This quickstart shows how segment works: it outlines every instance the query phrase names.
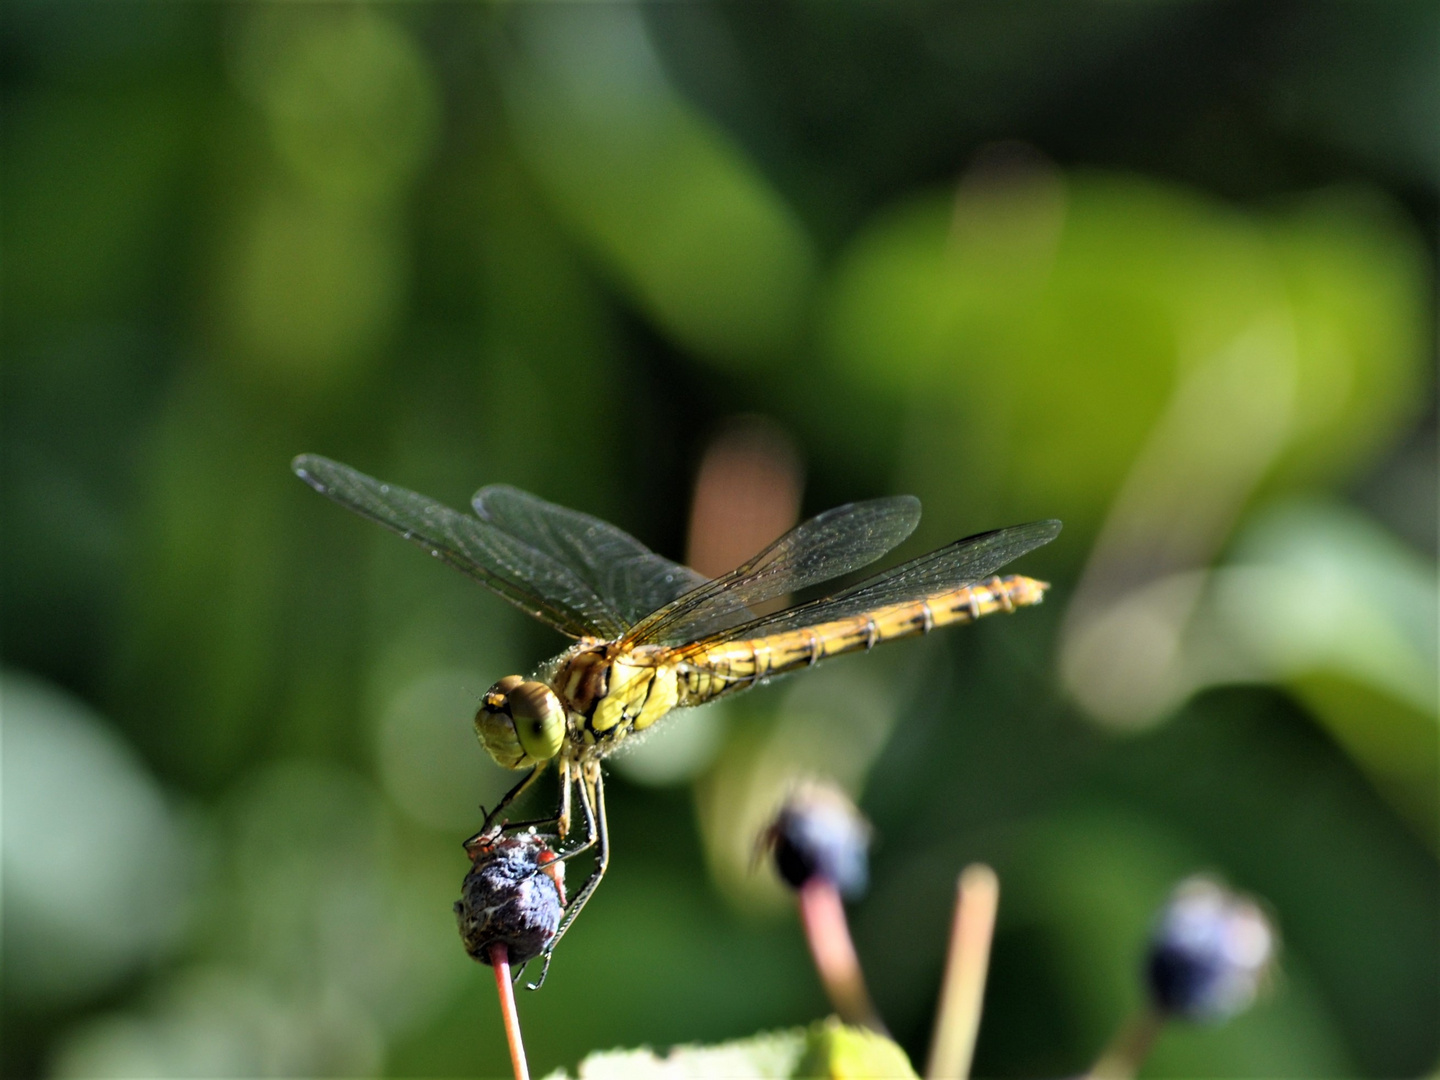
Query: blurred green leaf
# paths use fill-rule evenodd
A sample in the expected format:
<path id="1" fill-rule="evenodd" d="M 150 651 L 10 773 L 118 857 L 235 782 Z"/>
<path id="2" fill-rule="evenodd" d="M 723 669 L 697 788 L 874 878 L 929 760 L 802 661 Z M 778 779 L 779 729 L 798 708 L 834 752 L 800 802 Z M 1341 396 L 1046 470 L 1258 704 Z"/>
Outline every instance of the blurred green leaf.
<path id="1" fill-rule="evenodd" d="M 296 195 L 283 189 L 261 192 L 236 216 L 232 249 L 223 254 L 218 271 L 224 306 L 224 337 L 219 344 L 241 369 L 261 374 L 263 382 L 316 396 L 334 391 L 372 368 L 391 339 L 406 298 L 408 262 L 396 224 L 386 213 L 378 217 Z"/>
<path id="2" fill-rule="evenodd" d="M 1345 482 L 1364 469 L 1419 417 L 1433 393 L 1434 367 L 1426 362 L 1434 286 L 1419 236 L 1393 205 L 1372 189 L 1351 187 L 1320 191 L 1279 207 L 1265 230 L 1280 267 L 1292 316 L 1299 365 L 1293 435 L 1279 465 L 1276 486 Z"/>
<path id="3" fill-rule="evenodd" d="M 258 103 L 267 123 L 273 156 L 257 153 L 238 194 L 217 269 L 222 334 L 215 345 L 240 368 L 260 375 L 263 382 L 314 395 L 339 388 L 372 369 L 392 338 L 409 296 L 411 263 L 399 205 L 431 152 L 438 127 L 439 97 L 424 56 L 401 25 L 372 9 L 260 7 L 247 11 L 236 36 L 233 72 L 242 89 Z"/>
<path id="4" fill-rule="evenodd" d="M 503 67 L 509 110 L 518 143 L 566 222 L 589 244 L 653 318 L 688 349 L 741 368 L 777 358 L 799 345 L 816 257 L 794 214 L 730 139 L 675 94 L 660 68 L 636 8 L 617 6 L 598 8 L 583 29 L 562 9 L 526 8 L 513 12 L 520 43 Z"/>
<path id="5" fill-rule="evenodd" d="M 1423 377 L 1421 333 L 1424 279 L 1412 237 L 1370 199 L 1317 199 L 1272 219 L 1241 215 L 1194 192 L 1135 177 L 1088 172 L 1062 176 L 1040 162 L 981 164 L 953 193 L 910 199 L 883 212 L 857 237 L 835 271 L 824 328 L 825 352 L 835 370 L 881 396 L 909 400 L 916 421 L 904 475 L 935 510 L 954 516 L 959 500 L 991 507 L 999 518 L 1051 515 L 1090 528 L 1122 483 L 1183 376 L 1262 331 L 1259 381 L 1281 379 L 1270 422 L 1284 430 L 1291 470 L 1325 474 L 1340 460 L 1355 469 L 1411 412 Z M 1223 455 L 1228 423 L 1242 436 L 1247 421 L 1223 408 L 1208 417 L 1217 446 L 1196 451 Z M 1219 468 L 1221 463 L 1197 459 L 1194 468 Z M 1243 381 L 1228 392 L 1244 395 Z"/>
<path id="6" fill-rule="evenodd" d="M 276 153 L 295 176 L 317 193 L 343 203 L 372 203 L 398 195 L 427 158 L 438 129 L 439 97 L 425 56 L 401 25 L 373 7 L 349 9 L 261 7 L 249 11 L 235 48 L 234 70 L 241 85 L 264 108 Z"/>
<path id="7" fill-rule="evenodd" d="M 870 1030 L 847 1026 L 832 1018 L 822 1024 L 813 1025 L 807 1033 L 807 1053 L 793 1075 L 800 1077 L 818 1076 L 840 1080 L 867 1080 L 871 1078 L 901 1078 L 917 1076 L 903 1050 L 891 1040 Z"/>
<path id="8" fill-rule="evenodd" d="M 895 1043 L 871 1031 L 845 1026 L 833 1018 L 802 1029 L 771 1033 L 712 1046 L 678 1045 L 662 1057 L 649 1050 L 617 1050 L 592 1054 L 579 1063 L 578 1080 L 605 1080 L 634 1077 L 638 1080 L 723 1077 L 783 1080 L 787 1078 L 826 1078 L 830 1080 L 890 1080 L 917 1076 L 904 1053 Z M 551 1076 L 562 1080 L 566 1074 L 558 1071 Z"/>
<path id="9" fill-rule="evenodd" d="M 1213 587 L 1214 618 L 1221 622 L 1193 647 L 1202 655 L 1231 657 L 1205 675 L 1216 680 L 1239 677 L 1288 683 L 1351 754 L 1433 843 L 1440 839 L 1440 706 L 1436 612 L 1440 597 L 1435 568 L 1356 511 L 1334 504 L 1310 502 L 1276 505 L 1250 523 L 1238 539 L 1233 555 L 1235 568 L 1219 571 Z"/>
<path id="10" fill-rule="evenodd" d="M 633 1077 L 637 1080 L 687 1079 L 720 1076 L 774 1080 L 800 1075 L 795 1068 L 807 1049 L 807 1035 L 803 1030 L 791 1030 L 710 1046 L 685 1045 L 674 1047 L 662 1057 L 648 1049 L 603 1051 L 588 1055 L 579 1065 L 576 1075 L 580 1080 L 619 1080 Z M 562 1071 L 550 1075 L 557 1080 L 562 1080 L 567 1074 Z"/>

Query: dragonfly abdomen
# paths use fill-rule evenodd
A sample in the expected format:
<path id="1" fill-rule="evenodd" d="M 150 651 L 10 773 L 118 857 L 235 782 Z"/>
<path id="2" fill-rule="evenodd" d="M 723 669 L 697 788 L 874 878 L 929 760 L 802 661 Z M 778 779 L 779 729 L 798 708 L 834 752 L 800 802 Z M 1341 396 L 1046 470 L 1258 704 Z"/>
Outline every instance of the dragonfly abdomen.
<path id="1" fill-rule="evenodd" d="M 800 629 L 710 646 L 690 654 L 680 670 L 679 705 L 695 705 L 751 686 L 758 682 L 815 664 L 830 657 L 872 648 L 881 642 L 919 635 L 948 624 L 969 622 L 997 611 L 1008 611 L 1040 603 L 1049 584 L 1019 575 L 1010 575 L 915 601 L 885 606 L 869 612 Z"/>

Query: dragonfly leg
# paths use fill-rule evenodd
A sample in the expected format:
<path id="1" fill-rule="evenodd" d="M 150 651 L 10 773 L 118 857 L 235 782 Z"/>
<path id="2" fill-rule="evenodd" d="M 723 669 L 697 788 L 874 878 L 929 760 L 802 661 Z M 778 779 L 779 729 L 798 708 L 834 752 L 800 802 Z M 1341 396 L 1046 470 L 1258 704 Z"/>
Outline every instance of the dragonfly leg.
<path id="1" fill-rule="evenodd" d="M 535 983 L 527 984 L 527 988 L 531 990 L 537 990 L 542 987 L 547 977 L 553 953 L 548 950 L 543 954 L 542 969 L 539 978 Z"/>
<path id="2" fill-rule="evenodd" d="M 582 810 L 585 822 L 585 831 L 583 839 L 577 844 L 557 854 L 556 861 L 568 860 L 595 847 L 599 837 L 596 813 L 593 807 L 592 795 L 581 782 L 580 786 Z"/>
<path id="3" fill-rule="evenodd" d="M 528 985 L 529 989 L 539 989 L 546 977 L 554 949 L 598 886 L 608 866 L 609 846 L 602 776 L 597 766 L 592 775 L 581 775 L 579 787 L 580 798 L 586 821 L 587 836 L 580 846 L 559 857 L 568 858 L 598 845 L 595 867 L 577 893 L 570 901 L 555 935 L 544 952 L 544 965 L 538 982 Z"/>
<path id="4" fill-rule="evenodd" d="M 497 819 L 516 799 L 533 784 L 547 764 L 543 762 L 533 767 L 524 777 L 505 794 L 497 805 L 485 816 L 481 830 L 464 845 L 468 848 L 473 843 L 491 831 Z"/>
<path id="5" fill-rule="evenodd" d="M 519 831 L 546 826 L 554 826 L 562 839 L 568 834 L 571 814 L 570 790 L 572 785 L 571 769 L 569 763 L 562 761 L 559 767 L 560 773 L 560 795 L 555 813 L 543 818 L 507 823 L 503 826 L 503 831 Z M 592 826 L 590 833 L 594 831 Z"/>
<path id="6" fill-rule="evenodd" d="M 573 778 L 571 761 L 567 758 L 560 763 L 560 783 L 561 789 L 559 807 L 557 814 L 557 830 L 562 839 L 568 834 L 571 820 L 571 791 Z"/>

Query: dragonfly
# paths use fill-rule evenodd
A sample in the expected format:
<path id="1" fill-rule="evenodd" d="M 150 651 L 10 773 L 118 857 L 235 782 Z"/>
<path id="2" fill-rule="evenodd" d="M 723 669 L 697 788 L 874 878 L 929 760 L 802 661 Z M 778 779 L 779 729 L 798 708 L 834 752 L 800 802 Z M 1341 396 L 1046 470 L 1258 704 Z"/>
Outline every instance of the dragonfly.
<path id="1" fill-rule="evenodd" d="M 1057 537 L 1062 523 L 1048 519 L 971 536 L 878 573 L 823 598 L 757 614 L 756 607 L 867 567 L 904 541 L 920 521 L 920 500 L 901 495 L 848 503 L 803 522 L 731 572 L 712 579 L 655 553 L 627 533 L 602 520 L 503 484 L 484 487 L 472 498 L 473 516 L 318 455 L 304 454 L 292 461 L 293 472 L 320 494 L 399 534 L 574 641 L 529 678 L 510 674 L 487 690 L 473 719 L 478 740 L 496 763 L 525 773 L 490 811 L 466 851 L 510 830 L 552 826 L 563 842 L 571 830 L 573 797 L 581 807 L 585 832 L 557 857 L 566 860 L 593 850 L 594 868 L 569 902 L 544 956 L 543 984 L 553 950 L 598 886 L 610 863 L 610 846 L 601 760 L 676 709 L 705 704 L 846 653 L 1040 603 L 1049 584 L 1021 575 L 995 576 L 997 569 Z M 502 816 L 553 762 L 560 778 L 556 813 L 538 821 L 507 823 Z"/>

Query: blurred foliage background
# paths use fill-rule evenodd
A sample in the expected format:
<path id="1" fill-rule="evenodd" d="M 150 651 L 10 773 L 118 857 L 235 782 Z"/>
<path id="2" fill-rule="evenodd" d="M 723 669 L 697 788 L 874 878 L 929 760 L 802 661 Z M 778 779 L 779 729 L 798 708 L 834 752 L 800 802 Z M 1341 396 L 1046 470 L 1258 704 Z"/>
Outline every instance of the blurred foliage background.
<path id="1" fill-rule="evenodd" d="M 927 513 L 907 556 L 984 528 L 1057 515 L 1067 530 L 1017 568 L 1055 583 L 1043 608 L 880 650 L 673 721 L 613 770 L 611 875 L 522 1012 L 540 1072 L 612 1045 L 713 1039 L 811 1020 L 826 1011 L 792 913 L 749 859 L 754 829 L 796 771 L 834 775 L 857 793 L 881 836 L 871 895 L 855 908 L 859 947 L 883 1013 L 912 1053 L 924 1057 L 957 870 L 988 859 L 1003 880 L 1001 922 L 977 1067 L 982 1075 L 1074 1075 L 1138 998 L 1137 961 L 1148 920 L 1178 877 L 1208 869 L 1269 900 L 1284 932 L 1283 973 L 1271 998 L 1229 1028 L 1167 1033 L 1151 1075 L 1416 1075 L 1436 1068 L 1440 990 L 1436 681 L 1435 247 L 1440 141 L 1440 8 L 1428 3 L 505 5 L 7 4 L 3 20 L 4 1066 L 6 1075 L 489 1075 L 507 1071 L 492 981 L 462 952 L 449 910 L 466 867 L 459 844 L 509 779 L 475 745 L 468 720 L 485 687 L 558 651 L 561 640 L 396 539 L 319 499 L 288 472 L 291 456 L 314 450 L 461 506 L 481 483 L 510 482 L 616 522 L 662 552 L 719 571 L 794 519 L 852 498 L 914 491 Z"/>

